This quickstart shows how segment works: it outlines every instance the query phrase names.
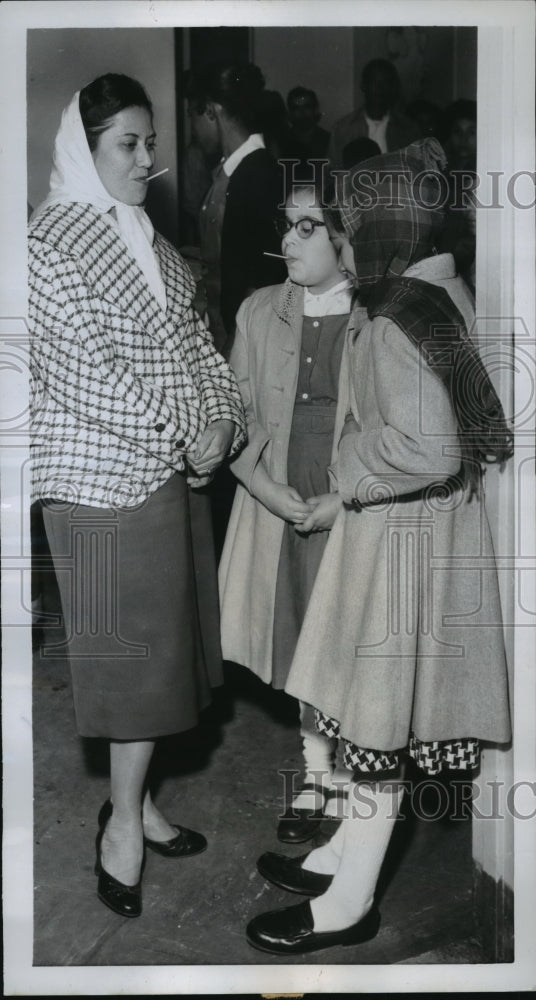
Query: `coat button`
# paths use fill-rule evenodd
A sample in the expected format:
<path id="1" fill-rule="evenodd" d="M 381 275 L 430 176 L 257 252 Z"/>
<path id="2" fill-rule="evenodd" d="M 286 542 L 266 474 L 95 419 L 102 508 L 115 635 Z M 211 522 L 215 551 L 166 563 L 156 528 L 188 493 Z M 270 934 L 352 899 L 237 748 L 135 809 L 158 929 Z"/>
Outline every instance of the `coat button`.
<path id="1" fill-rule="evenodd" d="M 159 433 L 163 432 L 165 428 L 165 423 L 160 422 L 155 425 L 155 430 Z"/>
<path id="2" fill-rule="evenodd" d="M 185 439 L 180 438 L 175 441 L 174 445 L 176 448 L 180 448 L 184 447 L 185 443 Z"/>
<path id="3" fill-rule="evenodd" d="M 309 394 L 307 393 L 302 393 L 302 400 L 303 398 L 305 400 L 309 398 Z"/>
<path id="4" fill-rule="evenodd" d="M 313 323 L 313 327 L 316 328 L 319 326 L 319 321 L 315 320 Z"/>

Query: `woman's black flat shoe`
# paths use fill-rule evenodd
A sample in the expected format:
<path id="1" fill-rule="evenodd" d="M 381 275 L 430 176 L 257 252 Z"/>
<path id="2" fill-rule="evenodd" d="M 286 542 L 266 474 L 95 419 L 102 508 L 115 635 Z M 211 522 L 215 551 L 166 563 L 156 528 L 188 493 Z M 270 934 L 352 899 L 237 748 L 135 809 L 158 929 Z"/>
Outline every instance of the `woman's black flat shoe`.
<path id="1" fill-rule="evenodd" d="M 96 840 L 96 852 L 95 873 L 98 877 L 97 895 L 102 902 L 119 915 L 126 917 L 139 917 L 142 911 L 141 878 L 135 886 L 126 885 L 113 877 L 103 868 L 101 858 L 101 843 L 105 827 L 112 811 L 112 803 L 108 800 L 101 809 L 98 816 L 99 830 Z"/>
<path id="2" fill-rule="evenodd" d="M 205 837 L 201 833 L 173 824 L 178 832 L 174 838 L 164 842 L 156 841 L 144 837 L 144 842 L 147 847 L 165 857 L 176 858 L 191 856 L 201 853 L 207 848 L 207 842 Z"/>
<path id="3" fill-rule="evenodd" d="M 129 886 L 117 880 L 105 871 L 99 857 L 96 866 L 96 873 L 98 877 L 97 895 L 100 900 L 117 914 L 126 917 L 139 917 L 142 911 L 141 880 L 135 886 Z"/>
<path id="4" fill-rule="evenodd" d="M 277 837 L 280 842 L 287 843 L 302 843 L 311 839 L 318 828 L 323 816 L 323 806 L 316 810 L 296 808 L 291 805 L 282 816 L 277 827 Z M 321 785 L 308 782 L 303 785 L 299 792 L 309 789 L 323 794 L 325 801 L 326 791 Z"/>
<path id="5" fill-rule="evenodd" d="M 249 923 L 246 933 L 248 942 L 259 950 L 275 954 L 298 954 L 307 953 L 339 945 L 347 946 L 361 943 L 376 936 L 380 924 L 380 913 L 375 905 L 361 920 L 347 928 L 338 931 L 326 932 L 315 932 L 313 928 L 314 922 L 309 901 L 303 901 L 297 905 L 278 911 L 271 911 L 257 916 Z"/>
<path id="6" fill-rule="evenodd" d="M 166 841 L 155 841 L 144 836 L 144 845 L 165 857 L 176 858 L 191 856 L 201 853 L 207 848 L 207 840 L 202 834 L 176 824 L 172 824 L 177 831 L 176 836 Z M 102 806 L 98 816 L 99 827 L 104 827 L 113 812 L 113 803 L 108 799 Z"/>

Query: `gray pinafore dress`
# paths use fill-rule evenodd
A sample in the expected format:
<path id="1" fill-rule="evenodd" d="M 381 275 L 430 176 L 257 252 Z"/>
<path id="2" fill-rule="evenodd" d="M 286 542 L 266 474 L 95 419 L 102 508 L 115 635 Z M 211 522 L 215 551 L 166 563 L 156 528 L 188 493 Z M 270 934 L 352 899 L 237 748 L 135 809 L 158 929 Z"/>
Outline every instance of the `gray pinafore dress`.
<path id="1" fill-rule="evenodd" d="M 296 398 L 290 435 L 287 466 L 288 484 L 294 487 L 303 499 L 330 492 L 328 469 L 331 460 L 340 368 L 345 335 L 349 313 L 337 315 L 304 317 Z M 294 525 L 285 523 L 279 562 L 274 613 L 272 685 L 276 688 L 284 687 L 311 592 L 329 533 L 325 531 L 303 535 L 296 531 Z"/>

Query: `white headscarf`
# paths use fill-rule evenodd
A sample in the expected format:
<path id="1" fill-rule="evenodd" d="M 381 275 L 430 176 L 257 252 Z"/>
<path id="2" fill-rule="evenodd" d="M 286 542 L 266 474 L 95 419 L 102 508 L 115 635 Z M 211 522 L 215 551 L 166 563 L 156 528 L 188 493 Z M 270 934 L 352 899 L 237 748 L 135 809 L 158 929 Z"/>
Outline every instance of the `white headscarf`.
<path id="1" fill-rule="evenodd" d="M 97 172 L 88 144 L 79 109 L 79 92 L 76 92 L 67 108 L 63 111 L 61 123 L 55 141 L 52 170 L 50 180 L 50 192 L 33 214 L 33 219 L 50 205 L 78 202 L 91 205 L 103 214 L 115 208 L 120 237 L 140 267 L 149 286 L 162 308 L 166 309 L 166 292 L 156 257 L 153 249 L 154 231 L 151 221 L 141 206 L 130 206 L 113 198 L 106 190 Z"/>

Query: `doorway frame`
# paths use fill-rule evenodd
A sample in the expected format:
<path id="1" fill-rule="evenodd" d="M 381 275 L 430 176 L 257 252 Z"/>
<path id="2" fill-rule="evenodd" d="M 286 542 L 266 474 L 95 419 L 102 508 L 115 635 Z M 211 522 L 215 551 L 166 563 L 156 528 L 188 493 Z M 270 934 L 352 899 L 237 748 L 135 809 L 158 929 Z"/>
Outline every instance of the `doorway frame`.
<path id="1" fill-rule="evenodd" d="M 530 669 L 534 654 L 536 540 L 533 512 L 536 508 L 533 466 L 535 417 L 524 405 L 535 385 L 526 361 L 534 357 L 535 306 L 534 297 L 534 212 L 514 205 L 508 194 L 508 179 L 534 165 L 534 134 L 528 127 L 534 120 L 534 50 L 526 25 L 515 23 L 498 27 L 480 26 L 478 30 L 478 83 L 477 170 L 482 182 L 484 171 L 501 171 L 498 206 L 477 211 L 476 333 L 479 346 L 499 359 L 490 371 L 507 414 L 515 414 L 515 456 L 502 474 L 492 467 L 486 475 L 487 507 L 496 550 L 504 620 L 515 748 L 484 748 L 480 772 L 474 783 L 475 800 L 484 819 L 473 818 L 474 915 L 477 931 L 487 962 L 512 962 L 526 946 L 523 913 L 526 903 L 525 864 L 533 837 L 526 804 L 516 806 L 517 793 L 535 778 L 534 671 Z M 527 929 L 533 933 L 533 919 Z"/>

